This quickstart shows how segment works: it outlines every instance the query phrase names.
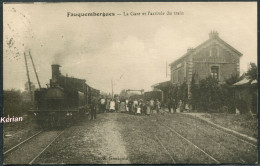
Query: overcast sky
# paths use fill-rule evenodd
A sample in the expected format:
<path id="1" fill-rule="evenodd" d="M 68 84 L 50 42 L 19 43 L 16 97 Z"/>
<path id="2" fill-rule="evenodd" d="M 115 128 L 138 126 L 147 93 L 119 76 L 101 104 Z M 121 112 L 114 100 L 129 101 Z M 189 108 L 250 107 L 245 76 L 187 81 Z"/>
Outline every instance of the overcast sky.
<path id="1" fill-rule="evenodd" d="M 23 54 L 30 49 L 42 86 L 49 82 L 51 75 L 51 64 L 58 63 L 62 66 L 61 73 L 78 78 L 86 79 L 91 86 L 106 92 L 111 92 L 111 79 L 113 79 L 115 92 L 119 93 L 121 89 L 140 89 L 151 90 L 151 85 L 171 79 L 166 77 L 166 62 L 170 63 L 187 52 L 187 48 L 197 46 L 208 39 L 208 33 L 212 30 L 218 31 L 221 38 L 243 54 L 240 63 L 241 72 L 246 71 L 249 62 L 257 62 L 257 2 L 199 3 L 186 2 L 179 3 L 173 2 L 171 3 L 64 3 L 4 4 L 4 72 L 4 89 L 24 89 L 24 85 L 27 80 Z M 181 11 L 184 15 L 125 16 L 123 16 L 123 12 L 147 13 L 149 11 L 154 12 Z M 116 16 L 106 16 L 67 17 L 67 12 L 76 13 L 103 12 L 116 13 Z M 29 63 L 30 76 L 33 83 L 37 84 L 31 63 Z"/>

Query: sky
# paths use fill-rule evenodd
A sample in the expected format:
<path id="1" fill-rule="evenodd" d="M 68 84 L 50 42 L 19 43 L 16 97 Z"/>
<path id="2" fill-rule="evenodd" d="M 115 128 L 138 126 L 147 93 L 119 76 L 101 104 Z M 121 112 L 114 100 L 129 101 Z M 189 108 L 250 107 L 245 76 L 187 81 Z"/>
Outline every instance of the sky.
<path id="1" fill-rule="evenodd" d="M 219 37 L 235 48 L 243 54 L 240 60 L 240 73 L 246 72 L 250 62 L 257 63 L 257 2 L 251 2 L 166 2 L 120 2 L 98 2 L 83 2 L 79 3 L 12 3 L 3 5 L 3 30 L 4 34 L 3 43 L 4 47 L 3 62 L 3 89 L 17 89 L 24 90 L 24 85 L 27 79 L 24 55 L 30 51 L 34 61 L 41 85 L 45 87 L 51 77 L 51 64 L 61 64 L 61 74 L 77 78 L 86 79 L 87 84 L 104 92 L 111 93 L 111 80 L 113 80 L 114 92 L 118 93 L 123 89 L 143 89 L 147 91 L 151 90 L 151 86 L 160 82 L 170 80 L 170 76 L 166 76 L 166 63 L 170 63 L 186 53 L 188 48 L 196 47 L 208 39 L 210 31 L 215 30 L 219 32 Z M 68 16 L 68 12 L 73 13 L 115 13 L 115 16 Z M 38 87 L 31 62 L 28 58 L 29 74 L 32 82 Z M 148 12 L 157 14 L 162 12 L 166 13 L 163 15 L 148 15 Z M 172 12 L 172 15 L 166 15 L 167 11 Z M 174 15 L 174 12 L 178 12 L 183 15 Z M 169 75 L 169 67 L 167 67 Z"/>

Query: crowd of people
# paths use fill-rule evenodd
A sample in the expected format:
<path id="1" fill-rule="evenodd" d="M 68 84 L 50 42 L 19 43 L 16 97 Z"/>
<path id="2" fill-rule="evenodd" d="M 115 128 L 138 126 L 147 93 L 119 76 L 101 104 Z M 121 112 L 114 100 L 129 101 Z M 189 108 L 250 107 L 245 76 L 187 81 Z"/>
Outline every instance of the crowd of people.
<path id="1" fill-rule="evenodd" d="M 153 98 L 149 100 L 124 98 L 119 98 L 118 96 L 113 99 L 109 98 L 106 98 L 102 96 L 98 102 L 99 103 L 91 104 L 91 119 L 96 119 L 96 113 L 98 109 L 100 114 L 101 113 L 105 113 L 122 112 L 131 114 L 136 115 L 149 115 L 154 112 L 159 113 L 162 107 L 164 108 L 168 108 L 169 113 L 170 112 L 183 112 L 186 108 L 185 109 L 184 104 L 181 100 L 177 103 L 174 99 L 170 99 L 165 103 L 162 104 L 159 100 L 160 99 L 156 99 L 154 100 Z"/>
<path id="2" fill-rule="evenodd" d="M 116 97 L 114 99 L 102 97 L 99 101 L 99 112 L 102 113 L 108 113 L 119 112 L 123 112 L 136 115 L 150 115 L 154 109 L 158 114 L 161 107 L 161 102 L 157 99 L 153 99 L 145 101 L 142 99 L 128 99 Z"/>

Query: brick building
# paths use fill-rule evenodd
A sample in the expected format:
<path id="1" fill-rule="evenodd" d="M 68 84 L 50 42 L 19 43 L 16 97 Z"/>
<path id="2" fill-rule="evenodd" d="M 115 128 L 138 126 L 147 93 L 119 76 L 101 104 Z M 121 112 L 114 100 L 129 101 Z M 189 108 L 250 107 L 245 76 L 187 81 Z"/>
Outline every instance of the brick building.
<path id="1" fill-rule="evenodd" d="M 239 67 L 240 61 L 241 53 L 227 43 L 221 39 L 216 31 L 209 32 L 209 39 L 195 48 L 189 48 L 185 54 L 173 62 L 169 65 L 171 70 L 171 83 L 174 85 L 179 85 L 186 81 L 188 88 L 188 96 L 191 97 L 190 90 L 190 86 L 193 74 L 195 74 L 195 78 L 196 82 L 209 76 L 210 75 L 215 78 L 219 80 L 220 83 L 224 83 L 226 78 L 227 80 L 233 74 L 239 74 L 240 66 Z"/>

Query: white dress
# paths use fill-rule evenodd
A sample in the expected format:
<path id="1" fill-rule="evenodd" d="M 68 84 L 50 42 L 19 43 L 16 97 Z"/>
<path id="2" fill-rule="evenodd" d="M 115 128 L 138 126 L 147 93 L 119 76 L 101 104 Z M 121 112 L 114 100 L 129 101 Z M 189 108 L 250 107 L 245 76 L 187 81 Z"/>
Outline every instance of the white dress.
<path id="1" fill-rule="evenodd" d="M 115 101 L 110 101 L 110 110 L 115 110 Z"/>
<path id="2" fill-rule="evenodd" d="M 141 114 L 141 108 L 139 106 L 137 109 L 137 114 Z"/>

